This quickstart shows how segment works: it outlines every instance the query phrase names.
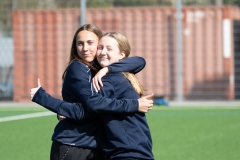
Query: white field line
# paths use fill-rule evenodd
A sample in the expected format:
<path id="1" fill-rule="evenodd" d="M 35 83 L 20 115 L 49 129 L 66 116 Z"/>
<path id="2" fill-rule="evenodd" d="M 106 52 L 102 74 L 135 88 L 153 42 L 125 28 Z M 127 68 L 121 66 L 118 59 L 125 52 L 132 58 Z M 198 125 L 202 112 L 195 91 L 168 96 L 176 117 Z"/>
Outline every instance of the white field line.
<path id="1" fill-rule="evenodd" d="M 161 106 L 155 106 L 154 105 L 153 110 L 171 110 L 169 109 L 178 110 L 186 110 L 193 109 L 191 110 L 198 109 L 210 109 L 208 110 L 217 109 L 223 109 L 221 110 L 227 109 L 225 110 L 232 109 L 240 109 L 240 107 L 238 106 L 234 107 L 236 106 L 224 107 L 173 107 L 169 106 L 171 107 Z"/>
<path id="2" fill-rule="evenodd" d="M 49 111 L 47 111 L 45 112 L 35 113 L 20 115 L 6 117 L 0 118 L 0 122 L 2 122 L 16 120 L 31 118 L 46 116 L 53 115 L 57 114 Z"/>

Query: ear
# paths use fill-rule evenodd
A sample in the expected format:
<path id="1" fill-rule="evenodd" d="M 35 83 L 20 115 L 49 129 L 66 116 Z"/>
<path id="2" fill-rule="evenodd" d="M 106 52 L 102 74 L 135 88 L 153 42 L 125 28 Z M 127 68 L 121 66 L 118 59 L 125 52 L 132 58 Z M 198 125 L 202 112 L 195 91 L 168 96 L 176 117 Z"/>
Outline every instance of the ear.
<path id="1" fill-rule="evenodd" d="M 119 60 L 125 59 L 126 58 L 125 53 L 125 51 L 121 51 L 120 53 L 120 57 Z"/>

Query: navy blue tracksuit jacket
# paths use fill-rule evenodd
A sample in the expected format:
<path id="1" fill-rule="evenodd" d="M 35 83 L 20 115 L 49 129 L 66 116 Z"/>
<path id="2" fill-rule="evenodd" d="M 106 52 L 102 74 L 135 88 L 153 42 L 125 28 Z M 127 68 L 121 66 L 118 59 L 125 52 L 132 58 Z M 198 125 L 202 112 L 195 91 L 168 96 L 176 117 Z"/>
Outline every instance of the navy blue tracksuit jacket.
<path id="1" fill-rule="evenodd" d="M 153 160 L 152 147 L 152 142 L 149 128 L 147 122 L 145 114 L 138 112 L 133 113 L 107 113 L 101 114 L 104 125 L 105 133 L 106 135 L 106 139 L 102 139 L 103 151 L 104 149 L 107 159 L 124 159 L 131 158 L 137 160 L 145 159 L 146 160 Z M 129 81 L 125 77 L 122 73 L 111 73 L 113 74 L 108 74 L 101 79 L 104 85 L 101 89 L 101 96 L 106 97 L 120 99 L 128 98 L 132 99 L 136 99 L 141 98 L 136 92 Z"/>
<path id="2" fill-rule="evenodd" d="M 117 158 L 131 157 L 135 159 L 153 159 L 152 150 L 152 143 L 148 125 L 146 119 L 145 114 L 137 112 L 138 104 L 137 100 L 139 97 L 132 87 L 128 80 L 120 73 L 114 74 L 109 74 L 103 78 L 104 87 L 102 89 L 100 93 L 95 93 L 90 87 L 91 74 L 90 73 L 89 68 L 80 62 L 73 62 L 68 68 L 62 92 L 63 92 L 63 100 L 70 102 L 82 102 L 82 104 L 78 103 L 68 103 L 54 98 L 49 95 L 41 88 L 38 91 L 32 100 L 52 111 L 67 117 L 65 120 L 59 122 L 55 129 L 52 140 L 67 144 L 88 148 L 96 148 L 100 147 L 98 142 L 102 141 L 101 146 L 104 150 L 108 159 Z M 110 72 L 118 72 L 117 69 L 119 70 L 126 71 L 132 69 L 136 72 L 140 71 L 143 67 L 134 69 L 136 64 L 143 62 L 145 67 L 145 61 L 139 57 L 135 57 L 109 66 Z M 106 135 L 104 135 L 102 131 L 104 128 Z M 84 72 L 89 73 L 83 76 Z"/>

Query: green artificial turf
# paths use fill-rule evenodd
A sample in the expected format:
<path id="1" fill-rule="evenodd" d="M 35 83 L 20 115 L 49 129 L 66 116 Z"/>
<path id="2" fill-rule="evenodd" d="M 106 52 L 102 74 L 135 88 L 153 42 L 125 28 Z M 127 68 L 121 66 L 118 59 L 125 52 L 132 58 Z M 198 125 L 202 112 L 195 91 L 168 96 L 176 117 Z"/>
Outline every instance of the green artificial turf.
<path id="1" fill-rule="evenodd" d="M 230 109 L 232 108 L 213 108 L 209 107 L 199 108 L 190 107 L 186 108 L 180 107 L 154 107 L 154 109 L 147 113 L 147 118 L 151 131 L 153 143 L 153 151 L 156 160 L 235 160 L 240 159 L 239 147 L 240 143 L 240 108 Z M 25 119 L 2 122 L 0 122 L 0 159 L 5 160 L 31 160 L 35 159 L 40 160 L 45 160 L 49 159 L 49 155 L 53 130 L 57 122 L 56 116 L 48 116 Z M 19 111 L 13 109 L 7 110 L 0 109 L 0 115 L 5 115 L 4 117 L 18 114 L 40 112 L 47 110 L 34 110 L 30 108 Z"/>
<path id="2" fill-rule="evenodd" d="M 156 160 L 226 160 L 235 160 L 240 159 L 240 153 L 238 152 L 240 143 L 240 138 L 239 134 L 240 130 L 240 109 L 211 109 L 207 108 L 203 109 L 189 108 L 166 108 L 168 109 L 153 110 L 147 114 L 148 122 L 150 126 L 153 139 L 153 150 Z"/>
<path id="3" fill-rule="evenodd" d="M 41 117 L 26 119 L 10 121 L 0 123 L 1 132 L 0 133 L 0 139 L 1 143 L 0 148 L 0 159 L 5 160 L 45 160 L 49 159 L 49 155 L 51 143 L 51 137 L 55 124 L 57 123 L 56 116 L 44 116 L 46 117 Z"/>

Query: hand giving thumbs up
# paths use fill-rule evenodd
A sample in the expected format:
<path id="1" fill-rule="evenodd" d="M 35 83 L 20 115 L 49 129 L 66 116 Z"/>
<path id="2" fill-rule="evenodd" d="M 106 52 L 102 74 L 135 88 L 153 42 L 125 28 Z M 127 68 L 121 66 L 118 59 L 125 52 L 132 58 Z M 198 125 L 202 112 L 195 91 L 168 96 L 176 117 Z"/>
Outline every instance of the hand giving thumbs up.
<path id="1" fill-rule="evenodd" d="M 32 101 L 32 97 L 33 98 L 35 94 L 41 86 L 39 77 L 38 79 L 38 87 L 34 88 L 33 87 L 30 91 L 30 96 Z"/>

